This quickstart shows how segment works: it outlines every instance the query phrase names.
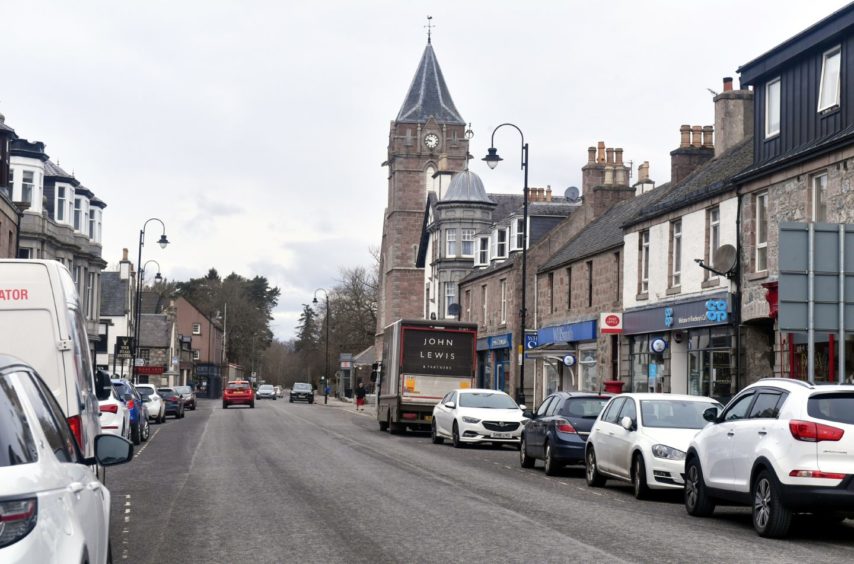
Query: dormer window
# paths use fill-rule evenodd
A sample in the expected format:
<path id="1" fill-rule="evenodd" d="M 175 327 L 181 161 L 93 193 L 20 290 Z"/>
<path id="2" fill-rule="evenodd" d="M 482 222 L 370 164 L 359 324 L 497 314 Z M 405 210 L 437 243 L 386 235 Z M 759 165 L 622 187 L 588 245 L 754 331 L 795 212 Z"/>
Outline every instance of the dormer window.
<path id="1" fill-rule="evenodd" d="M 768 138 L 778 135 L 780 131 L 781 95 L 781 80 L 779 77 L 766 83 L 765 110 L 765 137 Z"/>
<path id="2" fill-rule="evenodd" d="M 838 106 L 840 102 L 840 80 L 841 58 L 841 46 L 836 47 L 824 53 L 823 58 L 821 79 L 819 93 L 818 112 L 822 111 L 832 109 Z"/>
<path id="3" fill-rule="evenodd" d="M 507 258 L 507 242 L 508 236 L 507 229 L 499 229 L 494 232 L 493 258 Z"/>
<path id="4" fill-rule="evenodd" d="M 515 249 L 520 250 L 524 248 L 525 244 L 525 223 L 523 218 L 518 218 L 515 223 L 516 227 L 515 232 Z"/>
<path id="5" fill-rule="evenodd" d="M 22 186 L 21 201 L 33 204 L 34 179 L 34 171 L 22 171 Z"/>
<path id="6" fill-rule="evenodd" d="M 66 208 L 68 200 L 67 195 L 67 190 L 65 186 L 57 186 L 56 191 L 55 220 L 59 222 L 66 222 Z"/>
<path id="7" fill-rule="evenodd" d="M 80 231 L 82 227 L 83 217 L 83 197 L 77 197 L 74 199 L 73 218 L 73 226 L 75 231 Z"/>
<path id="8" fill-rule="evenodd" d="M 476 261 L 477 265 L 487 265 L 489 262 L 489 237 L 483 236 L 479 238 L 478 248 L 477 259 Z"/>

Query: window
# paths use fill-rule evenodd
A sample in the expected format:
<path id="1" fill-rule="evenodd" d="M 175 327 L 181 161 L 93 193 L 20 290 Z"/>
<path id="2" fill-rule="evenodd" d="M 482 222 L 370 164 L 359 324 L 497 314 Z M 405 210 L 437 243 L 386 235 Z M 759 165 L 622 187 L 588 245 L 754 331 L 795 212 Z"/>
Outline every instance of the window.
<path id="1" fill-rule="evenodd" d="M 465 321 L 471 321 L 471 290 L 466 290 L 465 293 Z"/>
<path id="2" fill-rule="evenodd" d="M 720 245 L 720 211 L 718 207 L 715 207 L 708 210 L 707 215 L 707 236 L 708 246 L 706 254 L 706 262 L 709 263 L 714 259 L 715 252 Z M 707 279 L 710 276 L 711 272 L 705 269 L 705 275 Z"/>
<path id="3" fill-rule="evenodd" d="M 146 348 L 140 348 L 138 353 L 138 357 L 144 360 L 148 361 L 150 358 L 150 349 Z"/>
<path id="4" fill-rule="evenodd" d="M 767 270 L 767 241 L 768 230 L 767 207 L 768 193 L 764 192 L 755 196 L 755 236 L 756 240 L 755 251 L 755 271 L 759 272 Z"/>
<path id="5" fill-rule="evenodd" d="M 549 313 L 554 313 L 554 273 L 549 271 L 548 276 L 548 283 L 547 287 L 549 304 Z"/>
<path id="6" fill-rule="evenodd" d="M 507 229 L 498 229 L 494 234 L 493 258 L 506 258 L 507 254 Z"/>
<path id="7" fill-rule="evenodd" d="M 634 399 L 630 398 L 627 398 L 623 408 L 619 416 L 618 422 L 622 420 L 625 417 L 629 417 L 635 424 L 637 421 L 637 411 Z"/>
<path id="8" fill-rule="evenodd" d="M 626 399 L 627 398 L 621 397 L 616 397 L 611 403 L 608 407 L 606 413 L 602 417 L 602 421 L 615 424 L 618 423 L 619 414 Z"/>
<path id="9" fill-rule="evenodd" d="M 63 222 L 65 221 L 65 209 L 67 204 L 66 187 L 62 186 L 57 186 L 57 200 L 55 206 L 55 217 L 56 221 Z"/>
<path id="10" fill-rule="evenodd" d="M 539 417 L 543 417 L 546 413 L 550 406 L 550 404 L 555 403 L 557 397 L 553 396 L 549 396 L 538 408 L 536 414 Z"/>
<path id="11" fill-rule="evenodd" d="M 93 208 L 91 208 L 88 213 L 89 217 L 88 226 L 88 235 L 90 240 L 95 240 L 96 224 L 96 210 Z"/>
<path id="12" fill-rule="evenodd" d="M 478 258 L 478 265 L 487 265 L 489 262 L 489 237 L 480 237 L 479 241 Z"/>
<path id="13" fill-rule="evenodd" d="M 201 324 L 199 323 L 193 323 L 192 326 L 192 334 L 195 335 L 201 335 Z"/>
<path id="14" fill-rule="evenodd" d="M 587 261 L 586 265 L 587 269 L 587 306 L 591 308 L 593 301 L 593 261 Z"/>
<path id="15" fill-rule="evenodd" d="M 827 188 L 828 174 L 824 172 L 813 177 L 812 182 L 812 222 L 827 222 Z"/>
<path id="16" fill-rule="evenodd" d="M 670 284 L 671 288 L 679 287 L 681 283 L 681 270 L 682 230 L 681 220 L 671 222 L 671 282 Z"/>
<path id="17" fill-rule="evenodd" d="M 466 257 L 470 257 L 474 256 L 474 251 L 475 229 L 462 229 L 461 246 L 462 256 Z"/>
<path id="18" fill-rule="evenodd" d="M 456 284 L 453 282 L 445 282 L 445 316 L 446 318 L 450 316 L 450 306 L 457 303 L 456 298 Z"/>
<path id="19" fill-rule="evenodd" d="M 781 394 L 774 392 L 760 392 L 757 396 L 756 400 L 753 405 L 750 412 L 749 418 L 777 418 L 779 411 L 779 406 Z"/>
<path id="20" fill-rule="evenodd" d="M 620 251 L 614 253 L 615 265 L 615 278 L 616 282 L 615 287 L 615 301 L 620 301 L 622 296 L 621 295 L 621 270 Z"/>
<path id="21" fill-rule="evenodd" d="M 88 277 L 88 282 L 86 290 L 86 304 L 87 318 L 91 320 L 96 319 L 97 302 L 95 292 L 97 285 L 96 279 L 97 273 L 93 272 L 89 272 Z"/>
<path id="22" fill-rule="evenodd" d="M 82 226 L 83 201 L 83 197 L 77 197 L 74 199 L 73 218 L 73 226 L 75 231 L 80 231 Z"/>
<path id="23" fill-rule="evenodd" d="M 456 234 L 456 229 L 448 229 L 445 231 L 446 245 L 446 257 L 456 257 L 457 253 Z"/>
<path id="24" fill-rule="evenodd" d="M 8 189 L 8 193 L 10 196 L 13 194 L 14 184 L 14 169 L 10 168 L 9 172 Z"/>
<path id="25" fill-rule="evenodd" d="M 68 427 L 63 413 L 51 391 L 47 389 L 40 381 L 29 374 L 29 383 L 23 387 L 36 414 L 36 419 L 42 428 L 50 449 L 60 462 L 72 463 L 77 462 L 77 450 L 75 446 L 75 440 Z"/>
<path id="26" fill-rule="evenodd" d="M 197 348 L 192 351 L 193 355 L 193 360 L 200 360 L 200 352 Z"/>
<path id="27" fill-rule="evenodd" d="M 823 58 L 818 107 L 818 112 L 837 107 L 840 102 L 840 80 L 841 58 L 841 48 L 838 46 L 824 53 Z"/>
<path id="28" fill-rule="evenodd" d="M 525 227 L 524 218 L 516 219 L 516 249 L 523 249 L 525 246 Z"/>
<path id="29" fill-rule="evenodd" d="M 723 421 L 730 421 L 744 419 L 747 417 L 748 409 L 753 399 L 754 393 L 749 393 L 735 400 L 730 405 L 723 415 Z"/>
<path id="30" fill-rule="evenodd" d="M 33 202 L 34 178 L 34 171 L 23 171 L 22 176 L 22 201 L 32 204 Z"/>
<path id="31" fill-rule="evenodd" d="M 500 279 L 500 285 L 501 307 L 500 309 L 501 315 L 500 319 L 502 324 L 506 323 L 507 317 L 507 279 Z"/>
<path id="32" fill-rule="evenodd" d="M 38 451 L 30 425 L 36 423 L 29 421 L 18 391 L 12 385 L 9 378 L 0 378 L 0 468 L 32 463 L 38 461 Z"/>
<path id="33" fill-rule="evenodd" d="M 428 166 L 425 170 L 425 191 L 429 193 L 431 191 L 436 191 L 437 184 L 437 180 L 435 177 L 435 170 L 432 166 Z M 438 195 L 441 197 L 441 194 Z"/>
<path id="34" fill-rule="evenodd" d="M 765 109 L 765 134 L 766 138 L 774 136 L 779 134 L 780 130 L 781 94 L 781 81 L 779 77 L 766 84 Z"/>
<path id="35" fill-rule="evenodd" d="M 567 285 L 567 310 L 570 310 L 572 306 L 572 271 L 571 267 L 566 269 Z"/>
<path id="36" fill-rule="evenodd" d="M 485 327 L 487 324 L 487 296 L 488 298 L 487 291 L 487 285 L 481 285 L 481 304 L 482 308 L 481 317 L 481 322 Z"/>
<path id="37" fill-rule="evenodd" d="M 644 294 L 648 293 L 649 287 L 648 281 L 649 273 L 649 256 L 650 235 L 648 230 L 640 232 L 639 241 L 639 293 Z"/>

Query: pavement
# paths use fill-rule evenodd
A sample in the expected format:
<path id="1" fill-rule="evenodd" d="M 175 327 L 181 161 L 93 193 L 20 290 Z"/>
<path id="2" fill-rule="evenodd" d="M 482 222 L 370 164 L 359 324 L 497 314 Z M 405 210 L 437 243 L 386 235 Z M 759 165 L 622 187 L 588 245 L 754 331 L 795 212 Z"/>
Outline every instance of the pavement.
<path id="1" fill-rule="evenodd" d="M 111 537 L 115 562 L 299 563 L 487 562 L 734 562 L 813 563 L 854 561 L 854 521 L 833 525 L 798 519 L 787 541 L 761 539 L 753 532 L 749 508 L 719 507 L 710 519 L 691 518 L 686 514 L 679 492 L 656 494 L 651 501 L 635 501 L 630 485 L 608 482 L 607 488 L 587 488 L 582 468 L 566 469 L 554 477 L 545 476 L 540 463 L 533 469 L 521 469 L 516 449 L 490 446 L 462 448 L 432 444 L 428 434 L 391 435 L 380 431 L 371 411 L 355 412 L 352 403 L 331 399 L 329 405 L 260 401 L 254 407 L 221 408 L 218 402 L 201 400 L 197 411 L 154 427 L 151 439 L 136 451 L 134 462 L 108 470 L 107 485 L 112 494 Z"/>

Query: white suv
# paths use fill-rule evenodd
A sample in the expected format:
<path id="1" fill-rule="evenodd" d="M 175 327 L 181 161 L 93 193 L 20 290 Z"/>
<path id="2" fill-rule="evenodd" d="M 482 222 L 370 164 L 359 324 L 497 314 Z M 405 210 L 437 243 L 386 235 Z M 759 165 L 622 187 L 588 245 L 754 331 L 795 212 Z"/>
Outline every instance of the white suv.
<path id="1" fill-rule="evenodd" d="M 704 415 L 711 422 L 692 440 L 686 457 L 685 504 L 688 513 L 695 516 L 711 516 L 717 502 L 745 504 L 753 506 L 753 523 L 758 535 L 766 537 L 783 537 L 788 533 L 793 513 L 811 513 L 830 521 L 843 521 L 846 512 L 854 512 L 854 385 L 813 385 L 797 380 L 772 378 L 761 380 L 747 387 L 733 399 L 719 417 L 710 412 Z"/>

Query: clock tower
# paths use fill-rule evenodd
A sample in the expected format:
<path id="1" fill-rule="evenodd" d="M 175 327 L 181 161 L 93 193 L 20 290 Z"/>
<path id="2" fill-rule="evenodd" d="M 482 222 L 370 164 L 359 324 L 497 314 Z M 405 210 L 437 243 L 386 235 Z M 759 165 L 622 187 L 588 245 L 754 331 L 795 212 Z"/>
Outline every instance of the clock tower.
<path id="1" fill-rule="evenodd" d="M 388 194 L 384 217 L 379 274 L 380 293 L 378 310 L 377 353 L 381 359 L 382 332 L 387 325 L 401 318 L 418 319 L 425 317 L 425 299 L 435 298 L 426 294 L 424 270 L 415 266 L 422 231 L 428 192 L 435 191 L 440 198 L 449 175 L 464 170 L 469 156 L 465 122 L 453 103 L 429 38 L 428 42 L 397 118 L 390 125 L 387 160 L 383 165 L 388 167 Z"/>

